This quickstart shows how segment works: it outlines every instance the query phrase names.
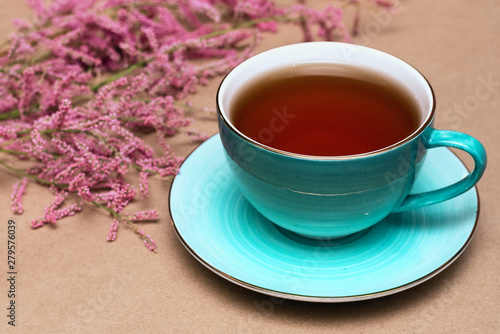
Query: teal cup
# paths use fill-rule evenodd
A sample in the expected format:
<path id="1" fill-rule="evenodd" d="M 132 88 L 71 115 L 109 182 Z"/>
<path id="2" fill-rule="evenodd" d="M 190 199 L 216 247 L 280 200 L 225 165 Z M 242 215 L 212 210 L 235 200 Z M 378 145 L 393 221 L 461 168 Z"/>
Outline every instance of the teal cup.
<path id="1" fill-rule="evenodd" d="M 469 190 L 478 182 L 485 170 L 487 159 L 485 149 L 479 141 L 468 135 L 454 131 L 438 130 L 433 127 L 436 104 L 434 93 L 429 83 L 414 67 L 396 57 L 371 48 L 342 43 L 328 42 L 312 42 L 285 46 L 261 53 L 245 61 L 232 70 L 222 81 L 217 94 L 218 119 L 220 134 L 229 170 L 246 199 L 267 219 L 284 229 L 309 238 L 338 238 L 362 231 L 379 222 L 392 213 L 414 209 L 448 200 Z M 244 90 L 248 83 L 256 80 L 277 69 L 292 67 L 298 64 L 347 65 L 351 67 L 370 70 L 392 80 L 410 94 L 418 106 L 421 121 L 418 129 L 400 141 L 377 151 L 347 156 L 319 156 L 303 155 L 279 150 L 247 137 L 234 126 L 231 118 L 232 106 L 236 97 Z M 460 149 L 471 155 L 475 163 L 474 170 L 460 181 L 446 187 L 425 193 L 409 194 L 414 182 L 425 160 L 427 150 L 442 146 Z"/>

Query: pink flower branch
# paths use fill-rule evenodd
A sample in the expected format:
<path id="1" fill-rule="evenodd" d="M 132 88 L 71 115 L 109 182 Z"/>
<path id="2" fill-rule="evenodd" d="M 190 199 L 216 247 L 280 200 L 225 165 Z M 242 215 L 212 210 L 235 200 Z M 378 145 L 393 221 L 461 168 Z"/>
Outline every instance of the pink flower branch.
<path id="1" fill-rule="evenodd" d="M 301 27 L 304 40 L 321 39 L 350 41 L 350 35 L 344 21 L 344 8 L 351 6 L 358 8 L 362 2 L 391 11 L 393 6 L 386 0 L 344 0 L 320 10 L 312 10 L 302 3 L 280 8 L 271 0 L 188 0 L 180 2 L 169 0 L 73 0 L 57 1 L 27 0 L 36 16 L 35 23 L 16 21 L 18 29 L 0 49 L 0 153 L 13 156 L 31 164 L 26 170 L 17 169 L 0 160 L 0 165 L 20 176 L 22 180 L 14 185 L 11 200 L 12 211 L 18 214 L 29 209 L 22 202 L 28 180 L 50 188 L 54 197 L 42 216 L 32 222 L 34 228 L 80 213 L 88 202 L 107 211 L 113 217 L 107 239 L 116 240 L 119 223 L 124 223 L 142 238 L 146 247 L 151 250 L 157 249 L 156 242 L 137 226 L 137 222 L 158 219 L 156 211 L 147 211 L 129 215 L 122 213 L 129 203 L 149 196 L 149 177 L 169 178 L 177 174 L 182 161 L 169 146 L 169 137 L 180 134 L 202 141 L 208 136 L 192 128 L 193 120 L 185 114 L 192 111 L 207 112 L 192 106 L 185 98 L 215 77 L 220 76 L 254 53 L 264 33 L 277 31 L 282 24 L 289 24 Z M 143 133 L 155 133 L 161 152 L 156 151 L 142 140 Z M 138 179 L 138 189 L 128 182 L 131 178 Z M 357 29 L 360 15 L 356 15 L 353 29 Z M 76 199 L 76 203 L 64 206 L 64 202 Z"/>

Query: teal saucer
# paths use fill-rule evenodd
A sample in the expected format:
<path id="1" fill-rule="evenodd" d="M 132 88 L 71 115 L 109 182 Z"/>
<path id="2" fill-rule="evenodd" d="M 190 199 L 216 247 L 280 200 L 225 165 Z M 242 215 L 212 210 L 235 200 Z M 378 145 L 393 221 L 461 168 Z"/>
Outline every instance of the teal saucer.
<path id="1" fill-rule="evenodd" d="M 460 196 L 446 202 L 416 210 L 391 215 L 369 229 L 348 237 L 331 241 L 307 239 L 281 229 L 262 216 L 250 205 L 237 188 L 227 169 L 219 136 L 215 135 L 201 145 L 189 155 L 172 184 L 170 195 L 170 210 L 174 228 L 181 242 L 194 257 L 213 272 L 230 281 L 246 288 L 265 294 L 288 299 L 318 302 L 342 302 L 371 299 L 396 293 L 413 287 L 433 277 L 446 268 L 460 256 L 470 242 L 476 229 L 479 210 L 479 199 L 475 188 Z M 413 188 L 414 193 L 430 190 L 450 184 L 467 175 L 465 165 L 447 148 L 436 148 L 428 151 L 425 164 Z"/>

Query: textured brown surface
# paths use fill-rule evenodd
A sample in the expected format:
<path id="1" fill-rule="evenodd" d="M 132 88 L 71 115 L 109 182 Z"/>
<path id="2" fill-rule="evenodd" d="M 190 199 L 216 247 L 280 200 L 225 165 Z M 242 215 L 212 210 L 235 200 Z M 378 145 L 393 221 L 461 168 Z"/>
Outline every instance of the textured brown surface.
<path id="1" fill-rule="evenodd" d="M 431 280 L 408 291 L 376 300 L 344 304 L 316 304 L 288 301 L 277 301 L 227 282 L 206 269 L 190 256 L 178 240 L 171 226 L 167 204 L 170 181 L 154 180 L 151 185 L 151 198 L 141 204 L 143 209 L 157 208 L 162 220 L 144 227 L 160 244 L 157 254 L 147 251 L 135 234 L 122 228 L 115 243 L 105 242 L 110 218 L 92 206 L 85 207 L 83 213 L 51 226 L 32 231 L 28 222 L 40 215 L 50 199 L 48 190 L 30 183 L 25 200 L 26 213 L 14 217 L 10 210 L 11 185 L 17 178 L 0 168 L 0 269 L 0 314 L 0 332 L 15 332 L 7 324 L 8 288 L 6 277 L 7 220 L 11 217 L 17 222 L 18 270 L 16 332 L 21 333 L 94 333 L 108 332 L 257 333 L 470 333 L 497 333 L 500 329 L 500 248 L 498 244 L 500 233 L 499 179 L 496 173 L 500 172 L 500 115 L 500 23 L 500 6 L 496 0 L 474 1 L 453 1 L 412 0 L 402 2 L 403 14 L 386 19 L 367 15 L 356 42 L 389 52 L 406 60 L 419 69 L 433 85 L 438 101 L 436 127 L 458 130 L 473 135 L 484 143 L 489 155 L 489 167 L 478 187 L 481 200 L 481 213 L 477 233 L 468 249 L 452 266 Z M 13 29 L 10 22 L 13 17 L 31 17 L 23 1 L 0 0 L 0 35 L 3 39 Z M 482 77 L 491 79 L 498 84 L 491 87 L 492 93 L 463 115 L 455 113 L 454 105 L 465 105 L 473 100 Z M 300 37 L 296 30 L 287 28 L 279 34 L 266 37 L 260 49 L 298 42 Z M 196 105 L 213 107 L 219 78 L 192 99 Z M 191 141 L 177 137 L 172 143 L 179 155 L 185 155 L 196 146 Z M 212 133 L 217 132 L 215 120 L 198 121 L 198 127 Z"/>

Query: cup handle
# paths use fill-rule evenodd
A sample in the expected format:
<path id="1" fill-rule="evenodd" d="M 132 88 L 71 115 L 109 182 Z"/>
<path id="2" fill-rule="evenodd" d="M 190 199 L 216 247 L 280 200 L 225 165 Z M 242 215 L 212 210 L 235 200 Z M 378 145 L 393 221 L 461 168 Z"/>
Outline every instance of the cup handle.
<path id="1" fill-rule="evenodd" d="M 397 212 L 415 209 L 425 206 L 442 202 L 455 197 L 469 190 L 479 181 L 485 170 L 487 163 L 487 157 L 486 152 L 482 144 L 474 138 L 466 134 L 458 132 L 445 130 L 439 130 L 428 128 L 429 132 L 426 136 L 424 135 L 423 143 L 426 148 L 447 147 L 457 148 L 466 152 L 473 157 L 475 165 L 474 170 L 461 180 L 453 184 L 437 190 L 416 194 L 408 195 L 399 207 L 393 212 Z"/>

